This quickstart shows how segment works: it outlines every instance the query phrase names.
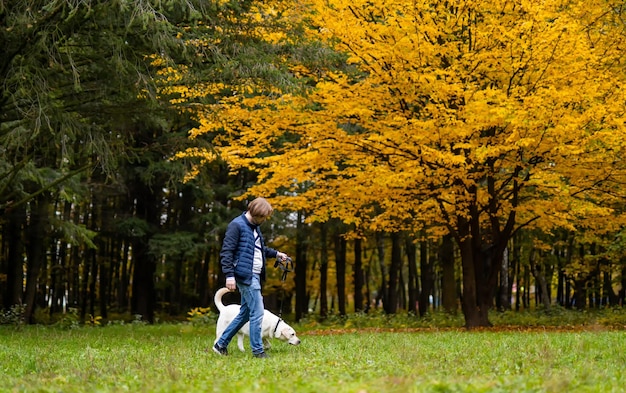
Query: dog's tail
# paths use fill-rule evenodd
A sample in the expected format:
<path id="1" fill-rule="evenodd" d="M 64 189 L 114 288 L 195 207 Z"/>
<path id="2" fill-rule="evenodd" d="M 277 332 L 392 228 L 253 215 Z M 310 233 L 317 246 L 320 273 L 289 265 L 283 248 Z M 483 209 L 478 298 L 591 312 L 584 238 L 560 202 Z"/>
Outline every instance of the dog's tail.
<path id="1" fill-rule="evenodd" d="M 222 298 L 224 294 L 229 292 L 231 291 L 227 288 L 223 287 L 216 292 L 214 296 L 214 303 L 217 308 L 221 314 L 222 311 L 225 307 L 222 301 Z"/>

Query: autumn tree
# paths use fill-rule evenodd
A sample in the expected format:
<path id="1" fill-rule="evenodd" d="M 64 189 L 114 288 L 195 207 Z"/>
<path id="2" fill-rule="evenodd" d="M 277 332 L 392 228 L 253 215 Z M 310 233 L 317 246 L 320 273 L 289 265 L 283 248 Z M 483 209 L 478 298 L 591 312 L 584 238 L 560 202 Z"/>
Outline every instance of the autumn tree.
<path id="1" fill-rule="evenodd" d="M 247 190 L 252 194 L 274 195 L 274 204 L 286 208 L 306 208 L 313 213 L 309 219 L 324 221 L 334 218 L 375 231 L 426 230 L 431 237 L 453 236 L 460 250 L 463 270 L 462 306 L 467 328 L 489 325 L 488 311 L 492 306 L 504 252 L 511 237 L 522 228 L 534 228 L 548 233 L 555 228 L 575 229 L 585 227 L 597 233 L 615 231 L 623 220 L 617 207 L 623 195 L 624 168 L 620 157 L 624 154 L 623 3 L 615 1 L 412 1 L 335 1 L 314 1 L 310 18 L 314 32 L 343 54 L 361 73 L 316 72 L 316 91 L 305 97 L 283 95 L 244 97 L 224 103 L 198 127 L 197 134 L 210 132 L 217 127 L 226 130 L 218 152 L 235 168 L 252 168 L 258 171 L 260 183 Z M 298 69 L 301 75 L 312 73 L 310 69 Z"/>

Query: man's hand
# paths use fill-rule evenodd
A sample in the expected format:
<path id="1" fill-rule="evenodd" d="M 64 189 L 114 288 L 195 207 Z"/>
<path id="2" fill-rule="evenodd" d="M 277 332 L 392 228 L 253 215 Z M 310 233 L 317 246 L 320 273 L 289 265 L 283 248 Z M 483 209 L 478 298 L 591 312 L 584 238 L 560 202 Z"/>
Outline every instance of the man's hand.
<path id="1" fill-rule="evenodd" d="M 283 261 L 289 258 L 287 254 L 282 252 L 277 252 L 277 256 L 276 256 L 279 260 Z"/>
<path id="2" fill-rule="evenodd" d="M 230 290 L 230 291 L 234 291 L 236 288 L 236 282 L 234 277 L 228 277 L 226 280 L 226 288 Z"/>

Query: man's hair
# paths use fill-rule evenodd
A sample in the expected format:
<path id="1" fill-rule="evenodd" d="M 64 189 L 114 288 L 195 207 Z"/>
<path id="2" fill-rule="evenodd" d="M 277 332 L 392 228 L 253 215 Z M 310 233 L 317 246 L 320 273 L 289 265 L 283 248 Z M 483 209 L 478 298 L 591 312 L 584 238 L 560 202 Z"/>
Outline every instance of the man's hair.
<path id="1" fill-rule="evenodd" d="M 249 203 L 248 208 L 249 213 L 253 216 L 258 217 L 267 217 L 271 215 L 273 211 L 271 204 L 264 198 L 258 197 Z"/>

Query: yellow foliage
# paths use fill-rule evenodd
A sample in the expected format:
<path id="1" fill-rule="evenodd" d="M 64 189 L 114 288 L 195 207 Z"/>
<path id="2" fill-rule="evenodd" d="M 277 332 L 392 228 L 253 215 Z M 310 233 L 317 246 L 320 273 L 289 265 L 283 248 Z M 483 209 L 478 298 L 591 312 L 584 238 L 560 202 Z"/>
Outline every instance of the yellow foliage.
<path id="1" fill-rule="evenodd" d="M 314 24 L 309 34 L 348 54 L 348 62 L 356 65 L 365 77 L 358 80 L 335 70 L 320 72 L 301 65 L 291 66 L 293 75 L 317 79 L 316 89 L 304 98 L 273 91 L 260 95 L 238 94 L 202 108 L 198 115 L 199 127 L 191 131 L 192 138 L 208 133 L 216 134 L 216 152 L 236 170 L 245 166 L 259 172 L 259 183 L 250 189 L 249 194 L 271 196 L 277 208 L 310 210 L 310 220 L 325 220 L 334 217 L 373 229 L 417 229 L 427 222 L 437 234 L 469 217 L 471 207 L 481 214 L 483 224 L 493 225 L 514 215 L 519 223 L 547 231 L 556 227 L 576 229 L 577 225 L 605 231 L 623 224 L 616 208 L 624 194 L 619 185 L 624 183 L 625 130 L 623 52 L 624 38 L 611 7 L 615 0 L 542 0 L 458 0 L 445 2 L 392 0 L 310 0 L 311 13 L 304 14 L 306 2 L 299 2 L 298 12 L 280 13 L 294 19 L 300 11 Z M 272 16 L 270 1 L 253 16 L 257 19 Z M 215 158 L 212 152 L 184 152 L 210 160 Z M 182 100 L 199 92 L 174 91 Z M 246 93 L 259 92 L 260 86 L 248 85 Z M 205 86 L 204 91 L 220 91 L 224 86 Z M 279 33 L 267 40 L 287 39 Z"/>

